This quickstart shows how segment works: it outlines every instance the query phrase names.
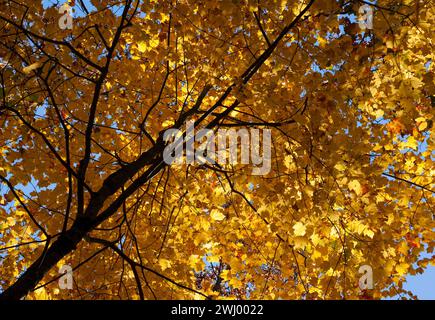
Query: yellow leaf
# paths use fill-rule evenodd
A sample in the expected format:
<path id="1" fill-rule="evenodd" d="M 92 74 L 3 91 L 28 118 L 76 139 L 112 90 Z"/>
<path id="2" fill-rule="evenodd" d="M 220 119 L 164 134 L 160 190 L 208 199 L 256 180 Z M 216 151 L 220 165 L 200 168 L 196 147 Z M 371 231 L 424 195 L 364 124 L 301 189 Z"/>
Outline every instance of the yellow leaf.
<path id="1" fill-rule="evenodd" d="M 323 48 L 326 46 L 327 42 L 327 40 L 326 39 L 321 37 L 320 35 L 317 39 L 320 47 Z"/>
<path id="2" fill-rule="evenodd" d="M 140 41 L 139 43 L 138 41 L 137 47 L 139 52 L 144 53 L 146 51 L 147 47 L 147 46 L 146 42 L 142 41 Z"/>
<path id="3" fill-rule="evenodd" d="M 213 220 L 222 221 L 225 217 L 225 215 L 219 211 L 217 210 L 212 210 L 210 216 Z"/>
<path id="4" fill-rule="evenodd" d="M 376 109 L 375 115 L 377 119 L 383 117 L 384 113 L 384 110 L 380 109 L 378 109 L 377 111 Z"/>
<path id="5" fill-rule="evenodd" d="M 297 236 L 304 236 L 306 232 L 306 228 L 305 225 L 300 222 L 297 222 L 293 227 L 294 230 L 294 234 Z"/>
<path id="6" fill-rule="evenodd" d="M 343 163 L 340 163 L 342 162 L 338 163 L 333 167 L 339 171 L 343 171 L 347 168 L 346 167 Z"/>
<path id="7" fill-rule="evenodd" d="M 358 196 L 362 194 L 362 190 L 360 182 L 357 180 L 353 180 L 348 183 L 349 190 L 351 190 L 355 192 Z"/>
<path id="8" fill-rule="evenodd" d="M 159 40 L 157 39 L 153 39 L 151 40 L 150 41 L 150 45 L 153 49 L 154 48 L 158 47 L 159 43 Z"/>
<path id="9" fill-rule="evenodd" d="M 189 266 L 195 270 L 195 271 L 199 271 L 203 269 L 204 267 L 204 263 L 201 257 L 202 256 L 196 255 L 191 255 L 189 259 Z"/>
<path id="10" fill-rule="evenodd" d="M 10 217 L 8 217 L 7 220 L 8 225 L 10 226 L 14 226 L 16 224 L 16 220 L 14 218 Z"/>
<path id="11" fill-rule="evenodd" d="M 211 255 L 213 256 L 208 256 L 207 259 L 208 262 L 213 263 L 219 263 L 220 261 L 220 257 L 215 255 Z"/>
<path id="12" fill-rule="evenodd" d="M 401 263 L 397 265 L 396 266 L 395 268 L 396 270 L 400 276 L 406 274 L 407 271 L 409 267 L 409 264 L 405 263 Z"/>
<path id="13" fill-rule="evenodd" d="M 410 148 L 414 150 L 417 150 L 418 144 L 417 140 L 412 136 L 410 136 L 407 141 L 403 146 L 406 148 L 406 147 Z"/>
<path id="14" fill-rule="evenodd" d="M 240 280 L 235 277 L 234 277 L 229 281 L 229 285 L 233 287 L 239 287 L 243 286 L 243 284 Z"/>
<path id="15" fill-rule="evenodd" d="M 163 271 L 171 267 L 172 264 L 171 261 L 170 261 L 166 259 L 160 259 L 158 264 L 160 265 Z"/>
<path id="16" fill-rule="evenodd" d="M 168 127 L 174 124 L 175 123 L 171 120 L 166 120 L 162 123 L 162 127 Z"/>
<path id="17" fill-rule="evenodd" d="M 49 297 L 46 290 L 44 288 L 40 288 L 38 289 L 34 292 L 34 294 L 36 299 L 41 300 L 47 300 Z"/>
<path id="18" fill-rule="evenodd" d="M 304 250 L 305 248 L 309 243 L 306 237 L 300 236 L 298 236 L 293 239 L 294 244 L 294 248 L 297 249 L 302 249 Z"/>
<path id="19" fill-rule="evenodd" d="M 375 237 L 374 236 L 374 232 L 371 230 L 368 229 L 364 230 L 363 234 L 371 238 Z"/>
<path id="20" fill-rule="evenodd" d="M 423 131 L 427 128 L 428 124 L 425 120 L 424 122 L 421 122 L 418 127 L 418 129 L 419 131 Z"/>

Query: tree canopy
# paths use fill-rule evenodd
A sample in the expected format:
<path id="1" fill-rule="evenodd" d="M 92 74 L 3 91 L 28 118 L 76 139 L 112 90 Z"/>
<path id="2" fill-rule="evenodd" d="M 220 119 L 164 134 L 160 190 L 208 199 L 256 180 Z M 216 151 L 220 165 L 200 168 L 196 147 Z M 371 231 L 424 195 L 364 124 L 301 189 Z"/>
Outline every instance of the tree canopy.
<path id="1" fill-rule="evenodd" d="M 434 121 L 435 93 L 434 68 L 435 8 L 431 0 L 380 0 L 372 4 L 373 28 L 360 28 L 359 8 L 369 2 L 337 0 L 299 0 L 295 1 L 227 0 L 202 1 L 184 0 L 113 0 L 69 1 L 71 29 L 64 18 L 68 13 L 49 1 L 0 0 L 0 299 L 377 299 L 394 296 L 415 297 L 402 287 L 406 276 L 423 272 L 434 260 L 435 231 L 434 200 Z M 187 121 L 194 121 L 195 128 L 224 129 L 254 128 L 271 130 L 271 171 L 263 175 L 252 175 L 253 164 L 167 164 L 163 159 L 165 129 L 184 129 Z M 359 267 L 368 264 L 373 269 L 373 290 L 361 290 Z M 72 266 L 73 289 L 59 289 L 59 267 Z"/>

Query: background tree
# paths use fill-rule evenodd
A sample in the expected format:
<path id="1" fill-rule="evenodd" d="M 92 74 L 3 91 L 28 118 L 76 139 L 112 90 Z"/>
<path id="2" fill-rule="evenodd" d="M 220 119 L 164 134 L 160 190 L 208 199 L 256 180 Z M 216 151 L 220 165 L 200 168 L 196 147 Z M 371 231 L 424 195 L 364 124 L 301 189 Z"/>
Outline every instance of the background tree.
<path id="1" fill-rule="evenodd" d="M 43 1 L 6 1 L 0 1 L 0 185 L 0 282 L 2 299 L 71 299 L 150 299 L 209 298 L 302 299 L 378 298 L 408 293 L 402 288 L 405 275 L 420 273 L 434 260 L 430 254 L 434 247 L 434 132 L 432 127 L 434 111 L 433 49 L 435 10 L 430 1 L 377 1 L 374 10 L 374 29 L 361 31 L 355 17 L 364 1 L 269 1 L 247 0 L 198 1 L 186 0 L 156 1 L 69 1 L 75 11 L 72 29 L 60 29 L 58 8 Z M 184 127 L 187 120 L 195 120 L 196 128 L 272 128 L 272 171 L 265 176 L 253 176 L 251 165 L 166 165 L 162 158 L 164 130 Z M 359 266 L 367 264 L 374 269 L 374 289 L 363 293 L 358 286 Z M 74 290 L 58 289 L 59 267 L 67 263 L 73 267 Z"/>

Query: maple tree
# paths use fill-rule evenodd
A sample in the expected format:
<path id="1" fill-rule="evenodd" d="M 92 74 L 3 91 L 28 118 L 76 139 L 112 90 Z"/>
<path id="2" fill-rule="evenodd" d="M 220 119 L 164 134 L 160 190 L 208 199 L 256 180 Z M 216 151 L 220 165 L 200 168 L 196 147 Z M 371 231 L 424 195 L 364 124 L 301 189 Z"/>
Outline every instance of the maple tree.
<path id="1" fill-rule="evenodd" d="M 379 1 L 374 4 L 373 30 L 361 30 L 355 17 L 364 1 L 324 0 L 274 1 L 242 0 L 203 1 L 181 0 L 69 1 L 76 10 L 72 29 L 58 27 L 61 14 L 56 6 L 46 6 L 43 1 L 0 0 L 0 18 L 0 299 L 268 299 L 377 299 L 390 296 L 415 297 L 403 288 L 406 275 L 421 273 L 435 259 L 431 254 L 435 245 L 434 194 L 434 41 L 435 8 L 430 0 Z M 194 120 L 197 128 L 268 128 L 272 130 L 271 172 L 265 175 L 252 175 L 252 165 L 168 165 L 163 161 L 164 131 L 169 128 L 183 128 L 187 120 Z M 363 293 L 358 285 L 360 265 L 369 265 L 373 268 L 374 288 Z M 74 286 L 72 290 L 58 289 L 59 267 L 72 265 Z"/>

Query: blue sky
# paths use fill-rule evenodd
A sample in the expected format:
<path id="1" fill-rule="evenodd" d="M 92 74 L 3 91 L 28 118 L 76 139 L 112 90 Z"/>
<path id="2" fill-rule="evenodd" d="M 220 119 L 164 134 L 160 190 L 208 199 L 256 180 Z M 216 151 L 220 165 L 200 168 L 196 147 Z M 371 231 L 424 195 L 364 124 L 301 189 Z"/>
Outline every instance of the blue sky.
<path id="1" fill-rule="evenodd" d="M 407 281 L 404 288 L 411 291 L 418 296 L 419 299 L 426 299 L 435 300 L 435 266 L 429 266 L 423 274 L 414 276 L 408 276 Z"/>

